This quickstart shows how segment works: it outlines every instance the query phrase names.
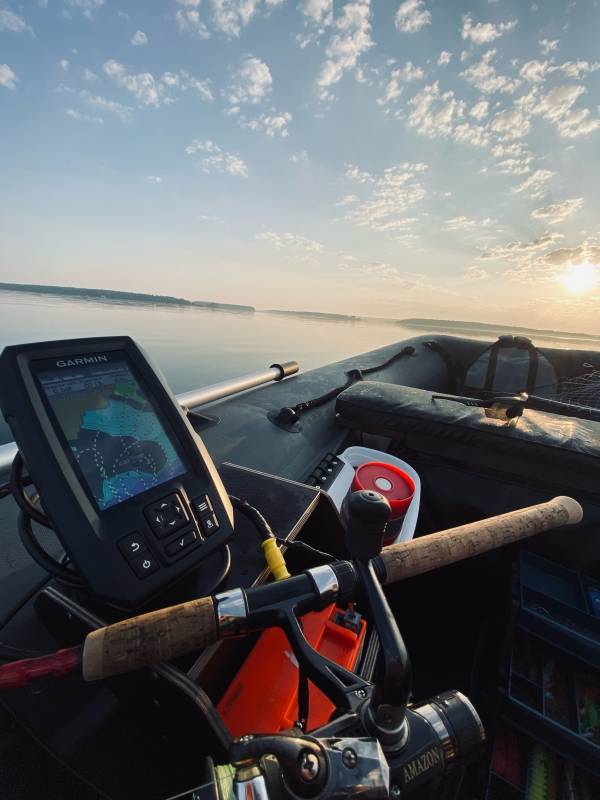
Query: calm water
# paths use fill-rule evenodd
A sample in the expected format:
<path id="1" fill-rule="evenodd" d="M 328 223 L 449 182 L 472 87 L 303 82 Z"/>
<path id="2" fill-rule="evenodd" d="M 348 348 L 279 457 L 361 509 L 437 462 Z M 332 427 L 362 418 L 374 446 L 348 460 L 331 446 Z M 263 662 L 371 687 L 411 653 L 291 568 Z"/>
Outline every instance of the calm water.
<path id="1" fill-rule="evenodd" d="M 101 335 L 130 335 L 146 348 L 164 372 L 174 392 L 181 392 L 266 367 L 278 361 L 295 359 L 306 370 L 425 332 L 389 324 L 315 320 L 261 313 L 250 314 L 198 309 L 109 303 L 0 291 L 0 351 L 5 345 L 33 341 Z M 551 346 L 578 347 L 574 339 L 562 342 L 552 341 Z M 9 433 L 0 421 L 0 444 L 10 439 Z M 585 349 L 595 349 L 595 343 L 586 342 Z M 543 340 L 536 339 L 536 344 L 544 344 Z"/>

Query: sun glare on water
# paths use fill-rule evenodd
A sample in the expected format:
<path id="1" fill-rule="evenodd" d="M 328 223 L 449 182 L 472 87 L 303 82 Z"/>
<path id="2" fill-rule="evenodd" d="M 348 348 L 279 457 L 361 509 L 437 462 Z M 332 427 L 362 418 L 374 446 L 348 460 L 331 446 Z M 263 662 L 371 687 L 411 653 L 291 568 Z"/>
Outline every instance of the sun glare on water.
<path id="1" fill-rule="evenodd" d="M 574 294 L 583 294 L 591 291 L 598 285 L 599 275 L 599 267 L 586 261 L 579 264 L 574 264 L 570 265 L 565 272 L 560 276 L 560 280 L 566 290 Z"/>

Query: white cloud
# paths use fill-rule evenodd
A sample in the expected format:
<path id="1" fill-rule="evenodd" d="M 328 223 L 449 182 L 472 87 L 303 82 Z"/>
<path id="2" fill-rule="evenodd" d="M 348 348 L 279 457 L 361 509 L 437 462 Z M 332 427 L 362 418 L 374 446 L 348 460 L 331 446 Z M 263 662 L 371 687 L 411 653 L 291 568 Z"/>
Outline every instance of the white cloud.
<path id="1" fill-rule="evenodd" d="M 89 68 L 85 68 L 84 71 L 83 75 L 84 79 L 85 80 L 89 82 L 93 82 L 97 80 L 98 76 L 91 70 Z"/>
<path id="2" fill-rule="evenodd" d="M 395 16 L 395 25 L 398 30 L 405 33 L 415 33 L 419 31 L 427 25 L 431 24 L 431 12 L 426 8 L 424 0 L 406 0 L 400 4 Z"/>
<path id="3" fill-rule="evenodd" d="M 263 132 L 270 137 L 280 136 L 286 138 L 289 134 L 288 126 L 292 119 L 292 114 L 289 112 L 280 112 L 274 111 L 268 114 L 261 114 L 258 118 L 247 121 L 240 117 L 240 124 L 245 127 L 255 131 L 259 131 Z"/>
<path id="4" fill-rule="evenodd" d="M 61 59 L 59 62 L 60 67 L 64 70 L 62 71 L 68 71 L 70 67 L 70 62 L 66 59 Z"/>
<path id="5" fill-rule="evenodd" d="M 242 28 L 246 27 L 256 14 L 263 9 L 267 11 L 281 4 L 284 0 L 267 0 L 263 3 L 259 0 L 211 0 L 213 14 L 212 19 L 215 28 L 230 37 L 239 37 Z"/>
<path id="6" fill-rule="evenodd" d="M 303 14 L 310 22 L 321 30 L 332 23 L 333 19 L 333 9 L 334 7 L 333 0 L 303 0 L 302 4 L 300 7 Z"/>
<path id="7" fill-rule="evenodd" d="M 472 218 L 463 215 L 447 219 L 444 224 L 444 228 L 449 231 L 472 230 L 490 226 L 494 221 L 492 218 L 488 217 L 481 219 Z"/>
<path id="8" fill-rule="evenodd" d="M 102 117 L 87 115 L 83 114 L 79 111 L 70 107 L 65 110 L 66 115 L 73 119 L 91 124 L 101 125 L 105 123 Z"/>
<path id="9" fill-rule="evenodd" d="M 0 8 L 0 31 L 4 30 L 16 33 L 27 32 L 31 33 L 33 36 L 33 30 L 22 17 L 8 9 L 4 9 Z"/>
<path id="10" fill-rule="evenodd" d="M 543 39 L 539 41 L 540 52 L 545 56 L 551 52 L 556 50 L 559 44 L 559 39 L 553 40 Z"/>
<path id="11" fill-rule="evenodd" d="M 153 183 L 158 184 L 162 183 L 162 179 L 160 176 L 150 175 L 146 177 L 146 181 Z"/>
<path id="12" fill-rule="evenodd" d="M 468 113 L 472 116 L 480 121 L 488 115 L 489 111 L 489 103 L 485 100 L 481 100 L 472 106 Z"/>
<path id="13" fill-rule="evenodd" d="M 467 267 L 463 270 L 462 278 L 466 280 L 475 281 L 483 280 L 489 277 L 488 271 L 481 267 L 475 265 Z"/>
<path id="14" fill-rule="evenodd" d="M 198 139 L 191 142 L 185 149 L 186 153 L 191 156 L 200 153 L 206 154 L 197 165 L 206 173 L 219 172 L 225 172 L 233 176 L 248 178 L 248 171 L 245 163 L 238 154 L 229 153 L 221 148 L 210 140 L 200 140 Z"/>
<path id="15" fill-rule="evenodd" d="M 322 244 L 317 241 L 298 235 L 289 232 L 285 232 L 281 234 L 271 231 L 267 231 L 256 234 L 255 238 L 260 241 L 264 241 L 269 243 L 279 250 L 288 249 L 303 251 L 310 253 L 321 253 L 324 249 Z"/>
<path id="16" fill-rule="evenodd" d="M 490 129 L 494 133 L 501 139 L 506 140 L 510 140 L 524 137 L 530 132 L 531 126 L 529 115 L 521 108 L 515 105 L 511 108 L 507 109 L 496 114 L 493 118 L 490 124 Z"/>
<path id="17" fill-rule="evenodd" d="M 463 17 L 463 25 L 461 35 L 463 40 L 469 40 L 478 45 L 488 44 L 500 37 L 504 34 L 513 30 L 517 24 L 517 20 L 502 22 L 496 25 L 489 23 L 474 23 L 471 16 L 468 14 Z"/>
<path id="18" fill-rule="evenodd" d="M 360 198 L 355 194 L 347 194 L 340 198 L 335 204 L 338 207 L 345 207 L 352 204 L 357 202 Z"/>
<path id="19" fill-rule="evenodd" d="M 556 124 L 560 135 L 564 138 L 574 138 L 581 135 L 586 135 L 600 128 L 600 120 L 592 118 L 588 108 L 573 109 L 573 105 L 586 91 L 585 87 L 580 85 L 561 85 L 555 87 L 546 94 L 542 95 L 537 103 L 532 106 L 532 113 L 537 114 L 547 120 Z"/>
<path id="20" fill-rule="evenodd" d="M 544 221 L 548 224 L 553 225 L 562 222 L 577 213 L 583 206 L 584 202 L 583 198 L 572 198 L 559 203 L 552 204 L 535 210 L 531 212 L 531 218 L 535 220 L 540 220 Z"/>
<path id="21" fill-rule="evenodd" d="M 353 2 L 348 2 L 343 6 L 340 14 L 334 24 L 335 32 L 331 37 L 325 51 L 327 58 L 317 79 L 321 99 L 331 99 L 329 88 L 339 82 L 345 71 L 355 68 L 361 55 L 371 48 L 373 44 L 370 34 L 371 29 L 370 20 L 370 0 L 357 0 Z"/>
<path id="22" fill-rule="evenodd" d="M 292 154 L 290 157 L 290 161 L 295 164 L 305 164 L 309 162 L 309 158 L 308 154 L 306 150 L 302 150 Z"/>
<path id="23" fill-rule="evenodd" d="M 437 61 L 437 66 L 444 66 L 450 63 L 452 57 L 452 53 L 443 49 L 440 54 Z"/>
<path id="24" fill-rule="evenodd" d="M 580 79 L 583 75 L 600 70 L 600 62 L 590 62 L 581 60 L 577 61 L 568 61 L 558 65 L 553 64 L 549 61 L 532 60 L 525 63 L 521 69 L 520 74 L 524 79 L 532 83 L 541 83 L 546 79 L 548 75 L 556 73 L 562 73 L 565 77 L 573 79 Z"/>
<path id="25" fill-rule="evenodd" d="M 401 68 L 397 68 L 391 71 L 390 76 L 385 88 L 384 96 L 375 101 L 380 105 L 387 105 L 395 100 L 402 94 L 404 84 L 413 81 L 423 79 L 425 74 L 422 68 L 416 67 L 409 61 Z"/>
<path id="26" fill-rule="evenodd" d="M 391 234 L 396 239 L 407 236 L 406 231 L 419 220 L 415 216 L 407 217 L 406 213 L 421 201 L 426 195 L 426 191 L 420 179 L 420 173 L 427 171 L 426 164 L 405 162 L 386 169 L 381 175 L 372 175 L 352 165 L 346 165 L 346 177 L 369 188 L 370 194 L 367 199 L 356 202 L 348 212 L 345 219 L 360 227 L 365 227 L 375 231 Z"/>
<path id="27" fill-rule="evenodd" d="M 4 63 L 5 64 L 0 64 L 0 86 L 1 86 L 12 91 L 16 90 L 17 86 L 18 78 L 9 65 Z"/>
<path id="28" fill-rule="evenodd" d="M 505 93 L 514 93 L 519 87 L 521 83 L 518 79 L 514 79 L 498 74 L 491 62 L 492 62 L 496 54 L 496 49 L 492 49 L 484 53 L 480 61 L 472 65 L 460 74 L 467 81 L 484 94 L 490 94 L 498 92 Z"/>
<path id="29" fill-rule="evenodd" d="M 104 5 L 105 0 L 65 0 L 68 6 L 81 10 L 84 16 L 89 20 L 93 20 L 97 11 Z"/>
<path id="30" fill-rule="evenodd" d="M 94 95 L 84 89 L 80 94 L 81 99 L 89 106 L 99 111 L 111 114 L 126 122 L 131 119 L 133 108 L 121 104 L 98 95 Z"/>
<path id="31" fill-rule="evenodd" d="M 408 127 L 413 128 L 421 135 L 432 138 L 450 135 L 458 121 L 464 114 L 465 103 L 456 99 L 453 91 L 441 92 L 437 81 L 429 85 L 425 86 L 423 90 L 411 98 L 409 103 L 412 107 L 407 122 Z"/>
<path id="32" fill-rule="evenodd" d="M 201 2 L 201 0 L 176 0 L 177 3 L 185 7 L 191 8 L 195 8 L 199 6 Z"/>
<path id="33" fill-rule="evenodd" d="M 556 173 L 550 170 L 544 169 L 538 169 L 511 191 L 514 193 L 525 193 L 529 195 L 533 198 L 538 198 L 544 195 L 547 189 L 546 184 Z"/>
<path id="34" fill-rule="evenodd" d="M 544 81 L 548 72 L 550 65 L 551 64 L 547 61 L 532 60 L 525 63 L 520 70 L 520 76 L 529 82 L 534 83 L 540 83 Z"/>
<path id="35" fill-rule="evenodd" d="M 190 8 L 185 10 L 179 9 L 175 15 L 176 24 L 181 32 L 189 32 L 194 34 L 201 39 L 206 39 L 210 37 L 210 33 L 206 25 L 200 16 L 200 13 L 194 8 Z"/>
<path id="36" fill-rule="evenodd" d="M 236 107 L 242 104 L 256 104 L 265 98 L 271 90 L 272 84 L 272 77 L 268 65 L 256 57 L 248 56 L 242 62 L 239 68 L 234 75 L 230 85 L 225 94 L 230 105 Z"/>
<path id="37" fill-rule="evenodd" d="M 107 76 L 114 80 L 118 86 L 125 89 L 134 95 L 139 102 L 143 105 L 156 107 L 160 105 L 164 97 L 163 87 L 157 82 L 152 74 L 148 72 L 138 73 L 139 74 L 128 73 L 126 67 L 122 64 L 112 59 L 103 64 L 103 70 Z"/>
<path id="38" fill-rule="evenodd" d="M 170 84 L 169 81 L 173 79 L 173 73 L 165 73 L 160 80 L 169 85 L 176 85 L 184 92 L 190 89 L 196 92 L 202 101 L 206 102 L 210 102 L 214 100 L 214 96 L 210 79 L 198 79 L 185 70 L 181 70 L 179 74 L 175 76 L 177 80 L 175 84 Z"/>
<path id="39" fill-rule="evenodd" d="M 134 34 L 131 39 L 131 44 L 135 46 L 140 46 L 145 45 L 149 42 L 147 36 L 142 30 L 137 30 Z"/>

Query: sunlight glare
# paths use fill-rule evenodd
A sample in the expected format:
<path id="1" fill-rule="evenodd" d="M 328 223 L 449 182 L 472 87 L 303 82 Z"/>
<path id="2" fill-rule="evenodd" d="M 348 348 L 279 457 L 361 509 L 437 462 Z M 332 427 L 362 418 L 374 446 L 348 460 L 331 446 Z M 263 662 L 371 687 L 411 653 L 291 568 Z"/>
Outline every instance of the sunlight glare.
<path id="1" fill-rule="evenodd" d="M 590 263 L 589 261 L 585 261 L 579 264 L 573 264 L 569 265 L 566 271 L 560 276 L 560 280 L 567 291 L 576 294 L 582 294 L 592 290 L 598 285 L 598 266 Z"/>

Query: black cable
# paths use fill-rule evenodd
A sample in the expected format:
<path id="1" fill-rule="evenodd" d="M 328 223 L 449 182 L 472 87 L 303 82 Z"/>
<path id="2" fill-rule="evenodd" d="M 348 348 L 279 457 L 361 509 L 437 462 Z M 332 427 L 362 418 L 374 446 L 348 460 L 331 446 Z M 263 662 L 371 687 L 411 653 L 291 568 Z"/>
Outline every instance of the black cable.
<path id="1" fill-rule="evenodd" d="M 17 452 L 12 463 L 10 477 L 10 488 L 13 496 L 16 502 L 24 513 L 39 524 L 47 528 L 53 528 L 46 515 L 36 507 L 29 496 L 25 493 L 23 479 L 23 474 L 24 462 L 20 452 Z"/>
<path id="2" fill-rule="evenodd" d="M 259 510 L 244 500 L 232 495 L 228 496 L 234 508 L 239 511 L 250 520 L 258 532 L 263 542 L 270 538 L 276 538 L 269 524 Z"/>
<path id="3" fill-rule="evenodd" d="M 63 583 L 74 588 L 82 588 L 86 586 L 85 581 L 71 570 L 63 566 L 43 549 L 34 535 L 30 517 L 21 509 L 18 516 L 17 522 L 19 535 L 25 548 L 33 560 L 54 577 Z"/>
<path id="4" fill-rule="evenodd" d="M 322 551 L 300 540 L 289 540 L 279 537 L 275 537 L 277 542 L 287 548 L 302 550 L 309 555 L 318 560 L 319 564 L 332 562 L 336 560 L 336 558 L 330 554 L 324 551 Z"/>

